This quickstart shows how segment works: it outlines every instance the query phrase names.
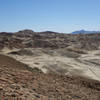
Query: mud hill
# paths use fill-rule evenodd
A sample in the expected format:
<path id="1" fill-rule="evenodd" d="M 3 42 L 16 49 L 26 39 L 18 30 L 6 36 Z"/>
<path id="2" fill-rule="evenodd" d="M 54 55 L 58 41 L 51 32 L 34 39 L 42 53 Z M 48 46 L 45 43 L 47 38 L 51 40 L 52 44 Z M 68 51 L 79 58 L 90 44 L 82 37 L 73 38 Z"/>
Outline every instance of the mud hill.
<path id="1" fill-rule="evenodd" d="M 66 34 L 47 31 L 43 32 L 35 32 L 31 30 L 22 30 L 24 31 L 20 31 L 12 34 L 13 33 L 9 33 L 9 34 L 4 32 L 0 33 L 0 47 L 3 48 L 5 46 L 11 48 L 15 47 L 16 48 L 25 48 L 30 47 L 34 48 L 35 47 L 50 48 L 54 49 L 61 48 L 70 47 L 68 46 L 74 47 L 80 49 L 93 50 L 98 49 L 98 48 L 100 44 L 100 34 Z"/>

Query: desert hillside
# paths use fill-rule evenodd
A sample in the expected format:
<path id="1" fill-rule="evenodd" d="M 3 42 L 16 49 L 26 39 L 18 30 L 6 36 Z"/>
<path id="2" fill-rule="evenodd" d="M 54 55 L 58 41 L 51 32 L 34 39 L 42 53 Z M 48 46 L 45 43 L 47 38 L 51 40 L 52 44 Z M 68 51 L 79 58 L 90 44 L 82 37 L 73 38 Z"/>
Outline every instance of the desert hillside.
<path id="1" fill-rule="evenodd" d="M 100 34 L 67 34 L 48 31 L 42 32 L 35 32 L 31 30 L 24 30 L 19 32 L 11 33 L 1 32 L 0 35 L 0 96 L 1 100 L 99 100 L 100 98 Z"/>
<path id="2" fill-rule="evenodd" d="M 3 100 L 99 100 L 100 98 L 100 82 L 83 78 L 81 77 L 72 77 L 61 75 L 56 74 L 52 73 L 46 74 L 42 73 L 41 71 L 36 68 L 32 69 L 30 68 L 26 65 L 21 63 L 10 57 L 2 55 L 0 55 L 0 99 Z"/>

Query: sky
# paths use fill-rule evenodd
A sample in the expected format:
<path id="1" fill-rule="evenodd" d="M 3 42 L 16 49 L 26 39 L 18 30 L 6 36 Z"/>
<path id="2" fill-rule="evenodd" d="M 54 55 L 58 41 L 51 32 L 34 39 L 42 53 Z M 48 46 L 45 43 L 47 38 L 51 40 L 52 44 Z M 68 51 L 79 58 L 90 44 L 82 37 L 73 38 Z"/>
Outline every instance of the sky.
<path id="1" fill-rule="evenodd" d="M 27 29 L 31 29 L 35 31 L 53 31 L 58 32 L 69 33 L 73 31 L 84 29 L 87 30 L 91 30 L 100 31 L 100 0 L 0 0 L 0 32 L 4 31 L 7 32 L 15 32 L 21 30 Z"/>

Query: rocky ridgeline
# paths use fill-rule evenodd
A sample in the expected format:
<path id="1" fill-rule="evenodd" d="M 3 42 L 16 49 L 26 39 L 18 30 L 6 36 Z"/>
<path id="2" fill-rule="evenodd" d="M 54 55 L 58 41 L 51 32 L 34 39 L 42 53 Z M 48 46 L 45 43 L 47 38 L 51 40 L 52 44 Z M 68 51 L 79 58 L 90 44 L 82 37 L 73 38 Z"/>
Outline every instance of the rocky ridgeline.
<path id="1" fill-rule="evenodd" d="M 15 47 L 16 48 L 25 48 L 30 47 L 34 48 L 38 47 L 45 48 L 50 48 L 55 49 L 62 48 L 73 47 L 79 49 L 93 50 L 98 49 L 98 48 L 100 44 L 100 34 L 63 34 L 49 31 L 41 32 L 35 32 L 31 30 L 22 30 L 24 31 L 20 31 L 15 33 L 11 33 L 1 32 L 0 35 L 0 48 L 6 47 L 11 48 Z"/>

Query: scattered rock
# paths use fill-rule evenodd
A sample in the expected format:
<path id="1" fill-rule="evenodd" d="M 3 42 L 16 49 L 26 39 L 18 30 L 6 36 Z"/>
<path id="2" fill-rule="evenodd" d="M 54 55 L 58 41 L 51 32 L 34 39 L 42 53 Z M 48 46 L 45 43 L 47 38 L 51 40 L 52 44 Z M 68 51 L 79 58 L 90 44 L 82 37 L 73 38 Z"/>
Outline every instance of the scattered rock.
<path id="1" fill-rule="evenodd" d="M 3 90 L 3 87 L 0 87 L 0 91 Z"/>

